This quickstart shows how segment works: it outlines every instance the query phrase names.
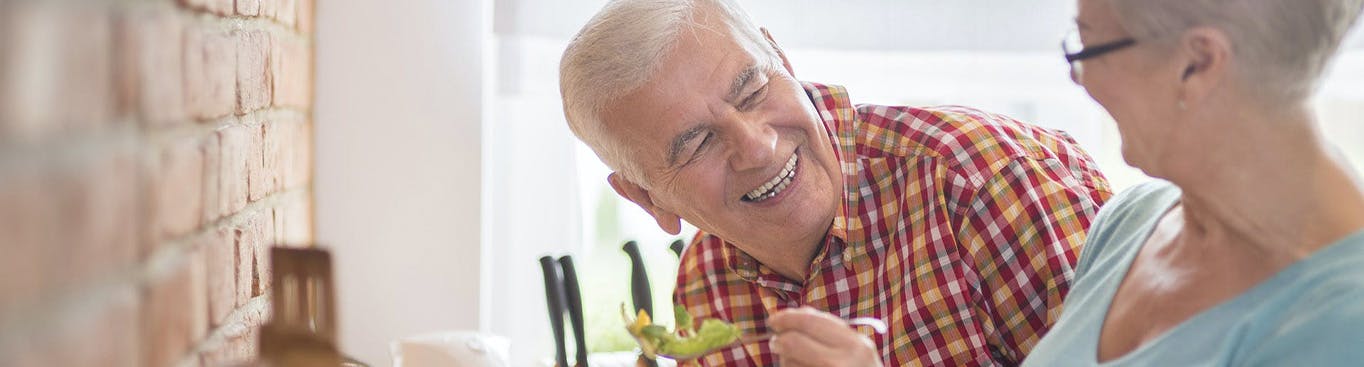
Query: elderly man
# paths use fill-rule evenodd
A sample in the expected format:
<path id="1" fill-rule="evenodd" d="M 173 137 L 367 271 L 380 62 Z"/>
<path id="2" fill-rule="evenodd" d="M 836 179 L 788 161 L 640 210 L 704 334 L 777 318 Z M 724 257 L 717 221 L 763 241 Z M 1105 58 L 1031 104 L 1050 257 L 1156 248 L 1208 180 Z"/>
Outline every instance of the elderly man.
<path id="1" fill-rule="evenodd" d="M 1110 191 L 1094 164 L 1067 135 L 969 108 L 853 105 L 843 87 L 796 81 L 792 67 L 770 35 L 754 26 L 733 0 L 618 0 L 610 3 L 585 26 L 567 49 L 561 63 L 561 90 L 569 127 L 614 171 L 607 179 L 617 193 L 644 208 L 666 232 L 677 234 L 684 219 L 701 229 L 683 257 L 673 299 L 699 319 L 718 318 L 736 323 L 747 333 L 768 332 L 767 317 L 783 309 L 807 306 L 845 318 L 877 317 L 891 325 L 890 332 L 851 342 L 872 342 L 887 365 L 1011 365 L 1020 361 L 1057 318 L 1087 226 Z M 705 365 L 774 365 L 781 354 L 843 341 L 811 340 L 795 333 L 772 341 L 742 345 L 701 358 Z"/>

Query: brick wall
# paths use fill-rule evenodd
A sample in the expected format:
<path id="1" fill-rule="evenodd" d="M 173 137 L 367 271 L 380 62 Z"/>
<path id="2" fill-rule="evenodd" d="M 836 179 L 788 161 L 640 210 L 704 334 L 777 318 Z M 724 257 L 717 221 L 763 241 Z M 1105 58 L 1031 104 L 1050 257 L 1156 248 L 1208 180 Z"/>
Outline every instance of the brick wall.
<path id="1" fill-rule="evenodd" d="M 257 328 L 268 315 L 266 258 L 270 244 L 309 244 L 312 238 L 312 0 L 94 0 L 78 1 L 0 0 L 0 366 L 123 366 L 226 365 L 254 358 Z"/>

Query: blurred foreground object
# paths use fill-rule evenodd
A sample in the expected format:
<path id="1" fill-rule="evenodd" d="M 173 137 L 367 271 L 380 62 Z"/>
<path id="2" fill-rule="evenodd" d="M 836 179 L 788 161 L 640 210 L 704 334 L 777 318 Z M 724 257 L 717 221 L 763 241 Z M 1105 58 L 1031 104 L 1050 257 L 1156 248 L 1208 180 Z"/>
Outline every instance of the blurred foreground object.
<path id="1" fill-rule="evenodd" d="M 330 254 L 325 250 L 314 248 L 292 248 L 274 247 L 271 251 L 273 289 L 271 293 L 272 298 L 273 318 L 262 327 L 259 343 L 262 366 L 363 366 L 364 364 L 343 357 L 336 347 L 337 332 L 335 299 Z"/>

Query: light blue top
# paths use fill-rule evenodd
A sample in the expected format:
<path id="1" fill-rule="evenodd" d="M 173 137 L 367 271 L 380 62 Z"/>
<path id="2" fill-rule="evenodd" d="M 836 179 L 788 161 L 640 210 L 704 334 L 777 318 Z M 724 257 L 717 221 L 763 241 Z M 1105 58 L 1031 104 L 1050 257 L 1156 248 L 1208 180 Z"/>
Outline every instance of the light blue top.
<path id="1" fill-rule="evenodd" d="M 1180 190 L 1168 182 L 1156 181 L 1129 189 L 1106 203 L 1092 226 L 1060 319 L 1025 359 L 1025 366 L 1364 366 L 1364 232 L 1356 233 L 1295 263 L 1238 296 L 1197 314 L 1155 339 L 1120 357 L 1101 364 L 1096 361 L 1100 332 L 1111 302 L 1132 261 L 1149 236 L 1159 218 L 1179 201 Z"/>

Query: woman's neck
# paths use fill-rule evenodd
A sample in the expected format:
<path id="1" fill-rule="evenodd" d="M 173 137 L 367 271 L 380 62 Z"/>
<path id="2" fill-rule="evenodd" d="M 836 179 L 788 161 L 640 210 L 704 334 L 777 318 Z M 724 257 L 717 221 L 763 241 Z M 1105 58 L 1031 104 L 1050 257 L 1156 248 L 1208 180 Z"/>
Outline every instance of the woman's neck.
<path id="1" fill-rule="evenodd" d="M 1226 120 L 1221 132 L 1193 135 L 1213 138 L 1193 144 L 1180 144 L 1189 149 L 1160 174 L 1183 189 L 1184 235 L 1197 242 L 1225 243 L 1234 246 L 1247 245 L 1251 251 L 1261 252 L 1266 256 L 1294 261 L 1306 257 L 1316 250 L 1364 228 L 1364 187 L 1351 173 L 1347 163 L 1327 150 L 1315 127 L 1311 113 L 1303 109 L 1272 115 L 1247 114 Z M 1216 130 L 1217 121 L 1206 125 Z"/>

